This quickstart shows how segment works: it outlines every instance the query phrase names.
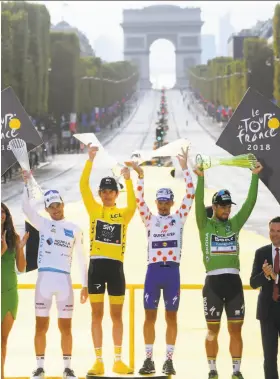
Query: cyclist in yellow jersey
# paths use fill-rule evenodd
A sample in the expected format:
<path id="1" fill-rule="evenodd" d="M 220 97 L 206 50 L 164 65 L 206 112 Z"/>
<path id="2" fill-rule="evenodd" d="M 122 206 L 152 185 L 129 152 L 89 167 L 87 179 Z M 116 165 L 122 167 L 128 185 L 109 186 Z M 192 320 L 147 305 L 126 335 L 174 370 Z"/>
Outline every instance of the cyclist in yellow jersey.
<path id="1" fill-rule="evenodd" d="M 89 147 L 89 158 L 86 163 L 80 181 L 80 191 L 86 208 L 90 218 L 90 262 L 88 274 L 88 290 L 92 311 L 92 335 L 96 356 L 96 360 L 93 366 L 88 372 L 89 375 L 100 375 L 104 374 L 104 365 L 102 357 L 102 322 L 104 307 L 104 301 L 105 285 L 106 283 L 110 301 L 110 312 L 113 324 L 113 337 L 115 348 L 115 361 L 113 367 L 113 372 L 120 374 L 130 374 L 134 371 L 121 361 L 121 352 L 123 332 L 122 313 L 125 291 L 125 278 L 123 268 L 123 263 L 126 244 L 126 239 L 127 227 L 135 212 L 136 208 L 136 200 L 133 188 L 133 184 L 130 178 L 130 172 L 128 168 L 122 169 L 122 174 L 125 180 L 127 192 L 127 208 L 117 208 L 115 203 L 119 193 L 117 184 L 115 179 L 111 177 L 102 178 L 99 188 L 99 195 L 103 204 L 98 203 L 94 198 L 91 190 L 89 181 L 94 159 L 98 150 L 98 147 Z"/>

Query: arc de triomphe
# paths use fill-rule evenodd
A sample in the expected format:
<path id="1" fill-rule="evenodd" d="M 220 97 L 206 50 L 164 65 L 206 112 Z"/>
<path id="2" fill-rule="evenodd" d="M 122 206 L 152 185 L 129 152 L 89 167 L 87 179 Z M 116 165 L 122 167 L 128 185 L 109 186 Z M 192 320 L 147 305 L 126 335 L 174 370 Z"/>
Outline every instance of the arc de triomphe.
<path id="1" fill-rule="evenodd" d="M 122 26 L 124 34 L 124 60 L 131 61 L 137 65 L 140 73 L 140 88 L 151 88 L 149 68 L 149 63 L 150 47 L 155 40 L 162 39 L 166 39 L 170 41 L 174 44 L 176 57 L 176 87 L 181 88 L 187 86 L 187 72 L 189 67 L 200 64 L 201 58 L 201 28 L 203 24 L 201 20 L 201 12 L 200 8 L 182 8 L 178 6 L 170 5 L 154 5 L 138 10 L 124 10 Z"/>

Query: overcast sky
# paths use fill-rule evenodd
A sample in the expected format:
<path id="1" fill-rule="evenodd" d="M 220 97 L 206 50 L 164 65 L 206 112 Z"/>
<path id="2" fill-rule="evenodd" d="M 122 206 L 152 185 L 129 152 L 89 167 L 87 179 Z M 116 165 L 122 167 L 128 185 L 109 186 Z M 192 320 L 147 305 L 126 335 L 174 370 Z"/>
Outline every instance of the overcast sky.
<path id="1" fill-rule="evenodd" d="M 140 9 L 146 6 L 160 4 L 168 4 L 177 5 L 183 7 L 201 7 L 201 16 L 204 23 L 202 30 L 202 34 L 214 34 L 216 38 L 216 47 L 219 48 L 219 18 L 230 12 L 231 18 L 231 22 L 236 32 L 244 28 L 250 28 L 259 20 L 266 20 L 273 17 L 274 9 L 277 1 L 189 1 L 78 1 L 34 1 L 32 2 L 44 3 L 50 12 L 52 24 L 56 24 L 63 19 L 83 32 L 88 38 L 93 48 L 95 48 L 95 40 L 101 36 L 109 38 L 113 43 L 96 52 L 102 59 L 109 60 L 115 60 L 122 59 L 123 41 L 123 33 L 120 24 L 122 21 L 122 9 Z M 173 72 L 175 68 L 175 55 L 170 54 L 174 49 L 173 45 L 167 41 L 158 40 L 154 43 L 151 50 L 150 63 L 151 67 L 162 72 Z M 116 58 L 110 59 L 101 55 L 113 51 L 113 48 L 119 52 L 118 58 Z"/>
<path id="2" fill-rule="evenodd" d="M 277 1 L 226 1 L 222 2 L 210 1 L 113 1 L 70 1 L 66 2 L 58 1 L 39 1 L 46 5 L 50 13 L 52 24 L 61 21 L 63 14 L 65 20 L 85 33 L 93 45 L 95 39 L 102 35 L 106 35 L 122 44 L 123 38 L 122 30 L 119 25 L 122 20 L 122 9 L 139 9 L 145 6 L 160 4 L 169 4 L 178 5 L 182 7 L 193 6 L 201 7 L 202 13 L 202 18 L 204 22 L 202 30 L 202 34 L 214 34 L 218 38 L 219 18 L 230 10 L 232 23 L 236 31 L 253 26 L 257 20 L 265 20 L 272 17 Z"/>

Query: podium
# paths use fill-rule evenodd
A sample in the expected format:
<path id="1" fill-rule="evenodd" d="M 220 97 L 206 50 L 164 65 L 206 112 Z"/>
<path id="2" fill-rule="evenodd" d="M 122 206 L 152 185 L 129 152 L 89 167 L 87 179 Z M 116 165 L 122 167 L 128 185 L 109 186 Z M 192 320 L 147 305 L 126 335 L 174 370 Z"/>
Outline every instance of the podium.
<path id="1" fill-rule="evenodd" d="M 148 377 L 154 379 L 168 379 L 172 377 L 164 374 L 156 374 L 158 373 L 147 375 L 141 375 L 137 373 L 124 375 L 119 375 L 114 373 L 110 373 L 102 375 L 86 375 L 86 379 L 110 379 L 114 378 L 121 379 L 136 379 Z"/>

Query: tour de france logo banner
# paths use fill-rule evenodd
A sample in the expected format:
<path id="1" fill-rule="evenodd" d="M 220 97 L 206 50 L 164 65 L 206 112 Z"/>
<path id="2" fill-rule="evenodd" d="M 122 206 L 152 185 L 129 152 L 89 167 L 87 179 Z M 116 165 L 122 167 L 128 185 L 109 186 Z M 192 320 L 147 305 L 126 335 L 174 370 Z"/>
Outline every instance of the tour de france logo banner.
<path id="1" fill-rule="evenodd" d="M 216 144 L 235 156 L 241 154 L 254 154 L 264 167 L 263 171 L 260 174 L 260 178 L 280 204 L 280 108 L 255 90 L 249 87 L 243 98 L 218 140 Z"/>
<path id="2" fill-rule="evenodd" d="M 10 141 L 15 138 L 20 138 L 26 142 L 28 152 L 32 150 L 43 143 L 42 140 L 25 110 L 11 87 L 9 87 L 1 91 L 1 176 L 17 161 L 13 153 L 8 146 Z"/>

